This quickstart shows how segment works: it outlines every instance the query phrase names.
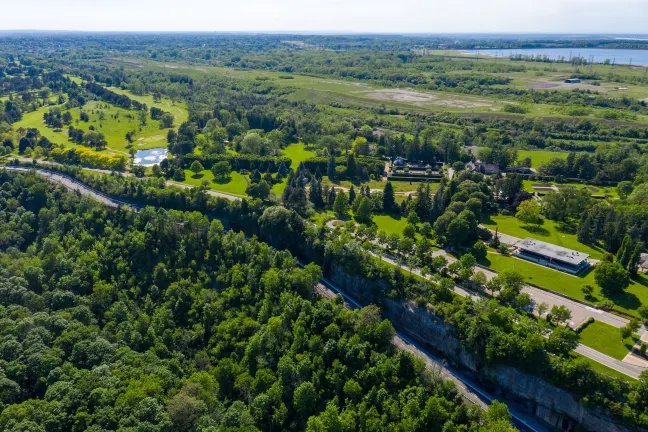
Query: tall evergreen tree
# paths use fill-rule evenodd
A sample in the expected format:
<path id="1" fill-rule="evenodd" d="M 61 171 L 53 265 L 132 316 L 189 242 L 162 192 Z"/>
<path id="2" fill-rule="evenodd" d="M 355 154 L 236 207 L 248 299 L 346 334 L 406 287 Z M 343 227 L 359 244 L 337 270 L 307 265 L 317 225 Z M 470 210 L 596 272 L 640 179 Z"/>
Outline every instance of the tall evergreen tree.
<path id="1" fill-rule="evenodd" d="M 327 175 L 329 179 L 331 181 L 335 179 L 336 173 L 336 165 L 335 158 L 333 154 L 330 155 L 327 167 Z"/>
<path id="2" fill-rule="evenodd" d="M 311 185 L 309 193 L 309 199 L 315 206 L 319 208 L 323 207 L 324 203 L 322 193 L 322 189 L 321 184 L 315 176 L 311 181 Z"/>
<path id="3" fill-rule="evenodd" d="M 383 192 L 383 212 L 390 213 L 394 211 L 396 205 L 393 187 L 389 180 L 385 185 Z"/>
<path id="4" fill-rule="evenodd" d="M 349 191 L 349 203 L 351 206 L 356 198 L 356 193 L 353 185 L 352 185 Z M 362 189 L 362 186 L 361 187 Z"/>
<path id="5" fill-rule="evenodd" d="M 616 255 L 617 262 L 625 268 L 629 270 L 629 264 L 632 258 L 635 249 L 635 245 L 631 237 L 627 233 L 623 238 L 621 245 Z"/>
<path id="6" fill-rule="evenodd" d="M 347 158 L 347 166 L 346 170 L 349 177 L 353 177 L 356 175 L 357 171 L 357 167 L 355 157 L 353 154 L 349 154 Z"/>
<path id="7" fill-rule="evenodd" d="M 333 186 L 330 190 L 328 197 L 328 205 L 331 206 L 334 204 L 337 194 L 336 190 Z"/>
<path id="8" fill-rule="evenodd" d="M 592 244 L 592 221 L 589 212 L 585 211 L 581 216 L 578 228 L 577 236 L 577 240 L 582 243 L 587 244 Z"/>

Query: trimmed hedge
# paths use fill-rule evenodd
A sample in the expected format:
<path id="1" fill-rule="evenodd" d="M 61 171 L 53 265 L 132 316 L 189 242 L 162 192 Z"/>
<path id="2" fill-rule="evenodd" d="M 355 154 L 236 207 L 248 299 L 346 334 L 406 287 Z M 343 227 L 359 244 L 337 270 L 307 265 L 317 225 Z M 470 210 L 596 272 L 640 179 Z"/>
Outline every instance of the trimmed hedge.
<path id="1" fill-rule="evenodd" d="M 385 167 L 385 162 L 377 159 L 362 157 L 356 157 L 356 164 L 358 168 L 358 175 L 361 177 L 368 177 L 373 174 L 374 176 L 379 177 L 383 175 Z M 327 172 L 329 158 L 325 157 L 315 157 L 304 160 L 303 164 L 305 168 L 314 173 L 319 168 L 320 172 L 324 174 Z M 347 156 L 340 156 L 335 159 L 336 166 L 347 166 Z"/>
<path id="2" fill-rule="evenodd" d="M 205 169 L 211 169 L 213 164 L 223 161 L 229 162 L 233 170 L 237 171 L 244 169 L 251 171 L 258 168 L 262 173 L 268 170 L 273 173 L 277 171 L 282 162 L 286 168 L 290 168 L 292 162 L 290 158 L 283 156 L 279 157 L 269 156 L 247 155 L 232 155 L 226 154 L 206 155 L 188 154 L 183 157 L 182 162 L 183 168 L 189 168 L 194 161 L 199 161 Z"/>

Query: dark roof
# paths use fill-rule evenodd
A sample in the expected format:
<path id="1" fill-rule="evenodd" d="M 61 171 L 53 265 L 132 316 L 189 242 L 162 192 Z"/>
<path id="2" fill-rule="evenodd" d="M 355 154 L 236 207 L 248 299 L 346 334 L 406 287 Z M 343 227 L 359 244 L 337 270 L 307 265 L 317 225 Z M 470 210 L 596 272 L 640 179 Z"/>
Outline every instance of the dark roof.
<path id="1" fill-rule="evenodd" d="M 572 265 L 579 265 L 589 257 L 590 255 L 555 245 L 530 238 L 527 238 L 514 245 L 520 249 L 540 255 Z"/>

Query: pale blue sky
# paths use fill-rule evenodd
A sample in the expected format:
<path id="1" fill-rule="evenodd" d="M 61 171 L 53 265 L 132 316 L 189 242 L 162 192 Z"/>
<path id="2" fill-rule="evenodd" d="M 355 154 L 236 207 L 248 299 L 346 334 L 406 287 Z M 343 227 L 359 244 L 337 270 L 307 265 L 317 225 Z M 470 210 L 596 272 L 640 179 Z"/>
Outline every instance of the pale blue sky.
<path id="1" fill-rule="evenodd" d="M 648 0 L 237 0 L 2 0 L 0 8 L 0 29 L 155 31 L 324 31 L 351 32 L 425 32 L 429 33 L 450 32 L 544 32 L 578 33 L 648 33 Z"/>

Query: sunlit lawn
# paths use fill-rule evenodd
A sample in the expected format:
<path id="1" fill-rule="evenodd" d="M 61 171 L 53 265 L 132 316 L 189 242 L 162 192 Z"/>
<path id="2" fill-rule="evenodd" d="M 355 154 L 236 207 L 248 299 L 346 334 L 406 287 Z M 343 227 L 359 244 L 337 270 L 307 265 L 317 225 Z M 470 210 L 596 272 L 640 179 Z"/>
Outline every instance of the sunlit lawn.
<path id="1" fill-rule="evenodd" d="M 523 239 L 529 237 L 549 243 L 567 248 L 588 254 L 595 259 L 599 259 L 603 256 L 604 252 L 601 248 L 593 247 L 578 242 L 576 234 L 562 230 L 560 224 L 551 220 L 545 219 L 543 225 L 537 228 L 532 228 L 524 225 L 515 218 L 511 216 L 496 215 L 490 217 L 481 223 L 493 231 L 497 227 L 499 232 Z"/>
<path id="2" fill-rule="evenodd" d="M 296 170 L 301 162 L 310 158 L 315 157 L 315 153 L 311 151 L 307 150 L 305 144 L 301 143 L 295 143 L 288 146 L 282 151 L 282 155 L 287 157 L 291 159 L 291 169 Z M 272 190 L 273 193 L 279 196 L 281 196 L 287 184 L 287 180 L 285 179 L 280 183 L 273 185 Z"/>
<path id="3" fill-rule="evenodd" d="M 183 183 L 193 186 L 201 186 L 203 181 L 207 180 L 209 189 L 217 191 L 245 196 L 248 183 L 244 176 L 236 172 L 232 172 L 229 178 L 215 180 L 211 171 L 206 170 L 196 175 L 191 170 L 185 170 L 186 179 Z"/>
<path id="4" fill-rule="evenodd" d="M 595 305 L 606 299 L 601 293 L 595 282 L 593 269 L 583 276 L 574 276 L 514 257 L 489 253 L 484 264 L 495 271 L 500 272 L 506 269 L 516 269 L 522 274 L 527 282 L 542 288 L 560 293 L 574 299 L 588 302 Z M 616 304 L 614 308 L 637 317 L 637 309 L 643 304 L 648 304 L 648 278 L 640 272 L 623 294 L 609 298 Z M 581 290 L 582 286 L 588 284 L 594 287 L 593 297 L 586 298 Z"/>
<path id="5" fill-rule="evenodd" d="M 594 321 L 579 333 L 579 339 L 580 343 L 617 359 L 621 360 L 628 354 L 639 339 L 638 335 L 634 335 L 626 339 L 622 340 L 620 332 L 620 329 L 598 321 Z"/>

